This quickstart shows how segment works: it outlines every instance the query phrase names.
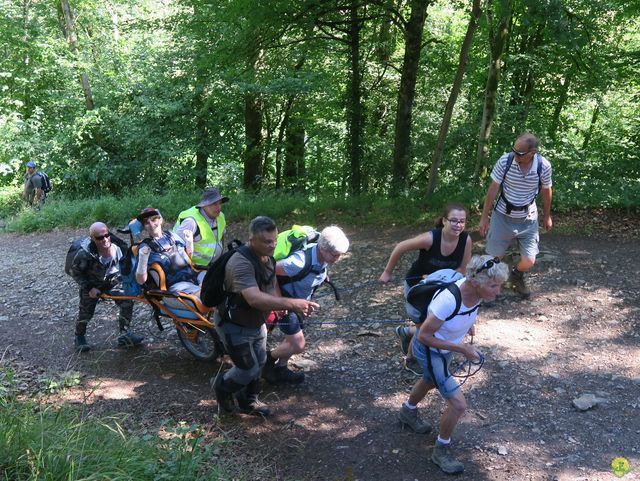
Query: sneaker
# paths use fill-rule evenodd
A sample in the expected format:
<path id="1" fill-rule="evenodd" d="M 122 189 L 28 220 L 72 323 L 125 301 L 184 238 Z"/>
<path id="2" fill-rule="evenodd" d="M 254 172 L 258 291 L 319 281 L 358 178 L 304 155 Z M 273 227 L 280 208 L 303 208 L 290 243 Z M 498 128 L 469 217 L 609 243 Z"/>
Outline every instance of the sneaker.
<path id="1" fill-rule="evenodd" d="M 75 349 L 76 351 L 81 353 L 89 351 L 91 348 L 87 341 L 85 336 L 83 335 L 79 335 L 81 336 L 75 336 L 75 342 L 74 340 Z"/>
<path id="2" fill-rule="evenodd" d="M 130 331 L 127 332 L 120 335 L 117 339 L 117 345 L 122 346 L 130 347 L 140 345 L 145 338 Z"/>
<path id="3" fill-rule="evenodd" d="M 210 379 L 210 384 L 214 391 L 218 406 L 218 415 L 221 416 L 225 414 L 234 412 L 236 408 L 234 401 L 234 397 L 232 393 L 222 388 L 224 381 L 223 373 L 221 373 L 217 376 Z"/>
<path id="4" fill-rule="evenodd" d="M 419 362 L 413 357 L 411 358 L 404 358 L 403 365 L 404 369 L 418 376 L 423 376 L 423 369 Z"/>
<path id="5" fill-rule="evenodd" d="M 451 449 L 449 444 L 445 445 L 439 444 L 436 443 L 432 453 L 431 459 L 433 463 L 440 467 L 442 471 L 448 474 L 456 474 L 464 472 L 464 464 L 459 461 L 452 456 L 450 451 Z"/>
<path id="6" fill-rule="evenodd" d="M 401 349 L 405 356 L 408 352 L 409 347 L 412 337 L 408 332 L 408 328 L 405 326 L 399 326 L 395 328 L 395 334 L 400 339 Z"/>
<path id="7" fill-rule="evenodd" d="M 525 274 L 519 271 L 514 267 L 511 271 L 509 278 L 509 282 L 512 286 L 515 291 L 520 294 L 523 299 L 530 298 L 531 292 L 525 281 Z"/>
<path id="8" fill-rule="evenodd" d="M 398 418 L 402 426 L 406 426 L 416 433 L 421 434 L 425 434 L 431 432 L 432 428 L 430 424 L 425 421 L 421 420 L 418 414 L 418 409 L 410 409 L 403 404 L 399 413 L 398 414 Z"/>

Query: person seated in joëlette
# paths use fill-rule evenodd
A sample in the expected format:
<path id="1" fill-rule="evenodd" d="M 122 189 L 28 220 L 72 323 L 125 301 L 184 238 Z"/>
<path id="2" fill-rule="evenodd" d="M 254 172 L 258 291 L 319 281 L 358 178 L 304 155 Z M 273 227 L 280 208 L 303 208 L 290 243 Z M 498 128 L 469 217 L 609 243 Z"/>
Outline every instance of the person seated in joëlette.
<path id="1" fill-rule="evenodd" d="M 148 267 L 156 262 L 161 266 L 165 276 L 167 289 L 173 293 L 184 293 L 198 296 L 200 292 L 198 274 L 192 267 L 190 259 L 185 250 L 186 245 L 182 238 L 168 230 L 163 229 L 163 217 L 159 210 L 154 208 L 144 208 L 136 218 L 144 227 L 148 237 L 141 241 L 138 250 L 138 265 L 136 271 L 136 281 L 143 286 L 149 279 Z"/>

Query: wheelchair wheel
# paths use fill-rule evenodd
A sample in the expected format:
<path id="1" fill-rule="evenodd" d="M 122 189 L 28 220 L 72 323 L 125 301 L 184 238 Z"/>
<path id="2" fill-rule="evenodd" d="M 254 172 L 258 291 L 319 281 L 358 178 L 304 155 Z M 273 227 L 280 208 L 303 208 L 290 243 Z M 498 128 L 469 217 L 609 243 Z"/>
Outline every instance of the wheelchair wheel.
<path id="1" fill-rule="evenodd" d="M 210 328 L 194 327 L 185 323 L 181 323 L 176 326 L 178 336 L 181 342 L 188 352 L 198 360 L 203 361 L 212 361 L 223 355 L 222 345 L 215 330 Z"/>

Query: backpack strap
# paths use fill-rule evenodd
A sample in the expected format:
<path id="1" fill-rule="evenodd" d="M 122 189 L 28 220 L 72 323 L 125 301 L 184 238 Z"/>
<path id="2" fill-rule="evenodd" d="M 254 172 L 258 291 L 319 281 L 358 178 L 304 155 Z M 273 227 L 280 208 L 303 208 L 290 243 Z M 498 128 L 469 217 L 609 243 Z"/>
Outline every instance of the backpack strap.
<path id="1" fill-rule="evenodd" d="M 296 274 L 292 276 L 278 276 L 278 281 L 281 286 L 291 283 L 297 282 L 303 279 L 312 273 L 316 276 L 326 272 L 326 267 L 318 268 L 313 269 L 312 249 L 311 247 L 303 250 L 305 257 L 305 262 L 303 268 Z"/>
<path id="2" fill-rule="evenodd" d="M 451 315 L 446 318 L 445 322 L 455 317 L 459 312 L 462 302 L 462 298 L 460 289 L 455 281 L 448 285 L 446 289 L 454 296 L 455 302 L 455 306 L 454 310 Z M 435 294 L 438 295 L 439 293 Z"/>
<path id="3" fill-rule="evenodd" d="M 501 188 L 499 197 L 495 204 L 494 209 L 500 199 L 501 199 L 505 202 L 507 216 L 514 210 L 523 210 L 528 209 L 529 206 L 534 203 L 540 191 L 541 187 L 542 162 L 538 153 L 534 154 L 534 159 L 537 154 L 538 156 L 538 162 L 536 171 L 538 176 L 538 188 L 531 202 L 523 206 L 517 206 L 509 202 L 504 195 L 503 185 L 506 179 L 507 174 L 513 162 L 515 155 L 512 151 L 508 155 L 504 172 L 500 186 Z"/>

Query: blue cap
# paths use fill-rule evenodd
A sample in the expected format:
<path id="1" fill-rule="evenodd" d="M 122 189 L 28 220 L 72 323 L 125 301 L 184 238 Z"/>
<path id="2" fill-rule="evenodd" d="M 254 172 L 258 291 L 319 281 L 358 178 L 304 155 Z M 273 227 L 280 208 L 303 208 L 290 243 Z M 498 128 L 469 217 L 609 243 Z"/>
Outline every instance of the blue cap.
<path id="1" fill-rule="evenodd" d="M 26 165 L 31 168 L 35 168 L 36 166 L 35 162 L 31 161 L 29 161 Z"/>

